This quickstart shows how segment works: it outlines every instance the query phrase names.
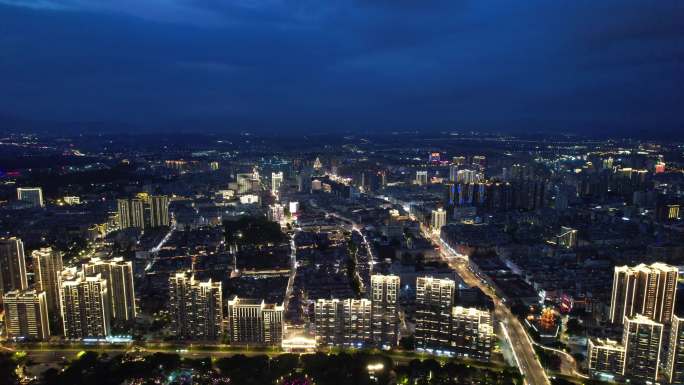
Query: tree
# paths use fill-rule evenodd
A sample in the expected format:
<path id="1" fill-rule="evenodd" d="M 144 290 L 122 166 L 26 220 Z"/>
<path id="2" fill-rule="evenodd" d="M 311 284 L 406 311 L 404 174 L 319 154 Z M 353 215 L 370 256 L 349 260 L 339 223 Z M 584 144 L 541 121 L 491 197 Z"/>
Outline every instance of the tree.
<path id="1" fill-rule="evenodd" d="M 280 225 L 274 222 L 269 221 L 264 217 L 243 216 L 236 220 L 227 220 L 223 222 L 224 228 L 224 234 L 226 239 L 226 243 L 230 244 L 234 243 L 240 246 L 259 246 L 269 244 L 276 244 L 284 242 L 286 238 L 285 234 L 281 231 Z"/>
<path id="2" fill-rule="evenodd" d="M 18 378 L 15 371 L 17 367 L 17 362 L 13 359 L 11 354 L 5 353 L 0 353 L 0 377 L 9 385 L 18 384 Z"/>
<path id="3" fill-rule="evenodd" d="M 415 337 L 411 335 L 412 336 L 403 337 L 400 339 L 399 344 L 402 349 L 411 351 L 415 349 Z"/>
<path id="4" fill-rule="evenodd" d="M 567 322 L 566 325 L 566 330 L 568 334 L 573 335 L 579 335 L 583 334 L 584 330 L 584 329 L 578 319 L 574 318 L 570 318 Z"/>

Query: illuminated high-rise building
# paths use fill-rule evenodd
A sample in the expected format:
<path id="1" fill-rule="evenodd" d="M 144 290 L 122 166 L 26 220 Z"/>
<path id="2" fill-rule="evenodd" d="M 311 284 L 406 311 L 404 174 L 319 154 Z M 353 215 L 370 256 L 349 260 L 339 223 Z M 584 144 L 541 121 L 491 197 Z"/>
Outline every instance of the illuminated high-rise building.
<path id="1" fill-rule="evenodd" d="M 471 184 L 477 182 L 479 182 L 480 177 L 479 179 L 477 172 L 473 170 L 465 169 L 461 170 L 458 170 L 456 176 L 456 182 L 458 183 Z"/>
<path id="2" fill-rule="evenodd" d="M 153 195 L 149 197 L 150 217 L 150 226 L 154 228 L 157 227 L 170 226 L 169 207 L 169 200 L 168 196 L 164 195 Z"/>
<path id="3" fill-rule="evenodd" d="M 51 317 L 58 317 L 60 313 L 61 301 L 61 272 L 63 268 L 62 254 L 50 247 L 35 250 L 32 253 L 33 267 L 35 275 L 36 285 L 39 291 L 45 292 L 47 304 Z"/>
<path id="4" fill-rule="evenodd" d="M 488 361 L 490 358 L 493 345 L 494 337 L 492 317 L 490 311 L 474 308 L 469 308 L 458 306 L 452 307 L 451 318 L 451 334 L 449 342 L 450 345 L 447 350 L 456 356 L 479 360 Z"/>
<path id="5" fill-rule="evenodd" d="M 667 355 L 665 368 L 666 370 L 665 375 L 670 384 L 680 384 L 684 383 L 684 318 L 675 315 L 672 317 L 670 333 L 669 347 Z"/>
<path id="6" fill-rule="evenodd" d="M 222 334 L 223 311 L 222 292 L 221 282 L 215 282 L 211 280 L 203 281 L 196 280 L 194 276 L 184 272 L 180 272 L 171 276 L 169 280 L 169 305 L 173 329 L 178 338 L 208 341 L 218 339 Z"/>
<path id="7" fill-rule="evenodd" d="M 34 290 L 15 290 L 3 294 L 4 319 L 8 338 L 20 340 L 45 340 L 49 338 L 50 332 L 48 318 L 48 311 L 45 294 L 44 292 L 38 292 Z"/>
<path id="8" fill-rule="evenodd" d="M 660 360 L 663 340 L 663 324 L 641 315 L 637 315 L 633 317 L 625 317 L 624 321 L 624 327 L 622 344 L 625 350 L 625 363 L 623 371 L 623 375 L 628 378 L 639 382 L 650 383 L 657 383 L 660 364 Z"/>
<path id="9" fill-rule="evenodd" d="M 587 351 L 588 359 L 588 365 L 589 373 L 592 377 L 612 379 L 617 376 L 621 376 L 624 370 L 625 356 L 625 351 L 624 346 L 617 341 L 606 339 L 589 338 Z"/>
<path id="10" fill-rule="evenodd" d="M 400 280 L 399 276 L 391 275 L 380 275 L 376 274 L 371 276 L 371 297 L 372 311 L 371 309 L 373 341 L 377 345 L 384 348 L 390 348 L 396 346 L 398 341 L 398 298 L 400 286 Z"/>
<path id="11" fill-rule="evenodd" d="M 262 300 L 239 298 L 236 295 L 232 300 L 228 301 L 228 310 L 230 330 L 230 340 L 232 344 L 247 345 L 280 346 L 282 342 L 283 332 L 283 316 L 284 308 L 282 305 L 266 303 Z"/>
<path id="12" fill-rule="evenodd" d="M 631 317 L 637 315 L 641 315 L 660 323 L 669 323 L 674 311 L 677 286 L 678 268 L 662 263 L 654 263 L 650 265 L 641 264 L 633 267 L 627 266 L 615 266 L 610 313 L 611 323 L 620 324 L 625 317 Z"/>
<path id="13" fill-rule="evenodd" d="M 415 183 L 419 185 L 427 185 L 428 183 L 428 171 L 424 170 L 420 170 L 422 171 L 417 171 L 416 174 Z"/>
<path id="14" fill-rule="evenodd" d="M 132 262 L 125 261 L 121 257 L 108 260 L 102 260 L 96 257 L 82 266 L 87 276 L 100 274 L 102 278 L 107 281 L 111 316 L 112 320 L 123 321 L 131 321 L 135 319 L 136 315 L 135 295 Z"/>
<path id="15" fill-rule="evenodd" d="M 284 206 L 278 203 L 276 203 L 272 205 L 269 205 L 269 208 L 267 212 L 267 217 L 270 221 L 277 222 L 281 222 L 285 219 L 285 215 Z"/>
<path id="16" fill-rule="evenodd" d="M 317 341 L 320 345 L 327 346 L 342 346 L 344 339 L 344 320 L 342 300 L 336 299 L 317 299 L 314 305 L 315 323 L 315 329 Z"/>
<path id="17" fill-rule="evenodd" d="M 62 315 L 64 335 L 67 339 L 104 338 L 110 335 L 110 307 L 107 280 L 102 278 L 99 274 L 94 276 L 87 276 L 80 271 L 73 278 L 63 280 L 61 285 Z"/>
<path id="18" fill-rule="evenodd" d="M 253 173 L 238 173 L 236 176 L 237 187 L 238 189 L 238 194 L 244 194 L 248 193 L 252 191 L 252 183 Z"/>
<path id="19" fill-rule="evenodd" d="M 21 187 L 17 189 L 17 196 L 18 200 L 25 202 L 29 204 L 33 207 L 44 207 L 44 204 L 42 190 L 40 187 Z"/>
<path id="20" fill-rule="evenodd" d="M 416 348 L 426 350 L 444 350 L 449 346 L 451 323 L 451 312 L 454 304 L 455 282 L 450 279 L 441 279 L 430 277 L 418 277 L 416 283 L 416 304 L 415 317 L 416 327 L 415 332 Z"/>
<path id="21" fill-rule="evenodd" d="M 272 193 L 277 195 L 279 191 L 281 185 L 283 181 L 283 172 L 273 172 L 271 175 L 271 189 Z"/>
<path id="22" fill-rule="evenodd" d="M 454 165 L 456 164 L 449 166 L 449 181 L 454 182 L 458 181 L 457 180 L 458 172 L 459 170 L 458 165 Z"/>
<path id="23" fill-rule="evenodd" d="M 0 295 L 13 290 L 24 290 L 28 287 L 25 263 L 24 247 L 21 239 L 15 237 L 5 238 L 0 238 Z"/>
<path id="24" fill-rule="evenodd" d="M 144 204 L 142 199 L 117 199 L 117 211 L 120 229 L 132 228 L 145 229 L 144 210 Z"/>
<path id="25" fill-rule="evenodd" d="M 431 229 L 434 231 L 440 231 L 442 227 L 446 225 L 447 221 L 447 212 L 443 208 L 439 208 L 435 210 L 432 210 L 431 217 Z"/>
<path id="26" fill-rule="evenodd" d="M 360 348 L 368 345 L 372 342 L 371 321 L 371 302 L 367 299 L 318 299 L 315 303 L 315 316 L 316 334 L 319 344 L 326 346 L 330 346 L 352 348 Z"/>

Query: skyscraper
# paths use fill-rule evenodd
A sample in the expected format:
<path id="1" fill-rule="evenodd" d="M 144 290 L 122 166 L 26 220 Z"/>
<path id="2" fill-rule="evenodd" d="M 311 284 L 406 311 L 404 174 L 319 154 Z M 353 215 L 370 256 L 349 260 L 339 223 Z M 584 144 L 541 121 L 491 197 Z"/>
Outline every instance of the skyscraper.
<path id="1" fill-rule="evenodd" d="M 271 175 L 271 190 L 273 194 L 278 194 L 281 185 L 283 181 L 283 172 L 273 172 Z"/>
<path id="2" fill-rule="evenodd" d="M 110 309 L 107 281 L 98 274 L 94 276 L 87 276 L 80 271 L 74 278 L 63 281 L 61 286 L 62 312 L 64 335 L 67 339 L 104 338 L 110 334 Z"/>
<path id="3" fill-rule="evenodd" d="M 278 203 L 274 203 L 276 204 L 269 205 L 269 207 L 267 213 L 267 218 L 271 221 L 280 223 L 281 222 L 285 219 L 285 215 L 284 206 Z"/>
<path id="4" fill-rule="evenodd" d="M 595 377 L 608 376 L 610 378 L 616 376 L 621 376 L 624 370 L 625 356 L 625 351 L 624 346 L 617 341 L 606 339 L 589 338 L 588 343 L 588 350 L 587 348 L 589 374 Z"/>
<path id="5" fill-rule="evenodd" d="M 622 344 L 625 350 L 625 362 L 623 374 L 628 378 L 642 382 L 657 382 L 662 344 L 663 328 L 663 324 L 656 322 L 649 318 L 641 315 L 637 315 L 633 317 L 625 317 Z"/>
<path id="6" fill-rule="evenodd" d="M 477 182 L 479 182 L 476 171 L 467 169 L 465 169 L 457 171 L 456 178 L 456 182 L 458 183 L 471 184 Z"/>
<path id="7" fill-rule="evenodd" d="M 428 183 L 428 171 L 423 170 L 421 171 L 417 171 L 416 174 L 416 178 L 415 180 L 416 184 L 421 185 L 427 185 Z"/>
<path id="8" fill-rule="evenodd" d="M 431 217 L 431 229 L 436 232 L 439 232 L 443 226 L 445 226 L 447 222 L 447 212 L 443 208 L 439 208 L 435 210 L 432 210 Z"/>
<path id="9" fill-rule="evenodd" d="M 323 346 L 341 346 L 344 342 L 344 319 L 342 301 L 338 299 L 317 299 L 314 305 L 315 323 L 315 330 L 318 343 Z"/>
<path id="10" fill-rule="evenodd" d="M 666 371 L 665 375 L 671 384 L 679 384 L 684 383 L 684 318 L 675 315 L 672 317 L 669 347 L 666 362 Z"/>
<path id="11" fill-rule="evenodd" d="M 124 229 L 134 227 L 142 230 L 145 226 L 144 213 L 144 205 L 142 199 L 117 199 L 117 211 L 120 229 Z"/>
<path id="12" fill-rule="evenodd" d="M 371 312 L 373 340 L 376 345 L 385 348 L 390 348 L 396 346 L 398 339 L 398 297 L 400 285 L 400 280 L 399 276 L 391 275 L 371 275 L 371 300 L 372 308 Z"/>
<path id="13" fill-rule="evenodd" d="M 215 340 L 221 336 L 222 332 L 223 310 L 221 282 L 213 282 L 209 280 L 202 282 L 195 279 L 193 275 L 184 272 L 180 272 L 171 276 L 169 280 L 169 304 L 172 321 L 172 327 L 179 338 L 208 341 Z"/>
<path id="14" fill-rule="evenodd" d="M 667 324 L 673 315 L 676 295 L 678 272 L 678 268 L 662 263 L 655 263 L 651 265 L 641 264 L 635 267 L 623 266 L 615 266 L 610 313 L 611 322 L 620 324 L 625 317 L 631 317 L 637 315 L 642 315 L 655 321 Z"/>
<path id="15" fill-rule="evenodd" d="M 112 320 L 123 321 L 131 321 L 135 319 L 136 314 L 135 297 L 132 262 L 123 260 L 123 258 L 116 258 L 109 260 L 103 260 L 95 258 L 83 265 L 83 269 L 88 276 L 100 274 L 102 278 L 107 281 L 108 302 L 110 303 L 110 312 Z"/>
<path id="16" fill-rule="evenodd" d="M 458 172 L 459 170 L 458 165 L 454 164 L 450 166 L 449 167 L 449 181 L 454 182 L 458 181 L 457 180 Z"/>
<path id="17" fill-rule="evenodd" d="M 445 350 L 449 346 L 451 322 L 451 312 L 454 304 L 455 282 L 450 279 L 441 279 L 430 277 L 418 277 L 416 283 L 416 307 L 415 314 L 416 328 L 415 333 L 416 347 L 425 350 Z"/>
<path id="18" fill-rule="evenodd" d="M 252 183 L 253 173 L 238 173 L 236 176 L 237 187 L 238 189 L 238 194 L 244 194 L 249 193 L 252 189 Z"/>
<path id="19" fill-rule="evenodd" d="M 49 247 L 32 251 L 33 267 L 35 275 L 36 285 L 39 291 L 45 292 L 47 304 L 51 317 L 58 317 L 60 313 L 61 301 L 61 273 L 63 266 L 62 255 L 57 251 Z"/>
<path id="20" fill-rule="evenodd" d="M 14 290 L 4 294 L 3 298 L 4 316 L 6 329 L 8 337 L 12 339 L 43 340 L 48 339 L 50 334 L 48 319 L 48 312 L 45 293 L 32 290 Z"/>
<path id="21" fill-rule="evenodd" d="M 169 212 L 168 208 L 169 206 L 169 201 L 168 196 L 164 195 L 152 195 L 149 200 L 150 212 L 150 226 L 154 228 L 157 227 L 168 226 L 170 225 Z"/>
<path id="22" fill-rule="evenodd" d="M 372 343 L 371 302 L 367 299 L 318 299 L 315 303 L 315 316 L 316 334 L 319 344 L 326 346 L 331 346 L 351 348 L 360 348 Z"/>
<path id="23" fill-rule="evenodd" d="M 28 288 L 25 264 L 25 259 L 23 243 L 19 238 L 13 237 L 8 238 L 0 238 L 0 295 L 13 290 L 24 290 Z"/>
<path id="24" fill-rule="evenodd" d="M 29 204 L 33 207 L 43 207 L 44 205 L 42 190 L 40 187 L 21 187 L 17 189 L 17 196 L 18 200 L 25 202 Z"/>
<path id="25" fill-rule="evenodd" d="M 490 359 L 493 342 L 493 323 L 490 311 L 473 308 L 465 308 L 460 306 L 452 307 L 451 318 L 451 331 L 449 351 L 457 356 L 486 361 Z"/>
<path id="26" fill-rule="evenodd" d="M 269 346 L 280 346 L 283 334 L 283 313 L 284 309 L 282 305 L 272 304 L 268 304 L 261 300 L 238 298 L 236 295 L 232 300 L 228 301 L 228 308 L 230 331 L 230 340 L 232 344 L 237 344 L 242 345 L 251 344 Z"/>

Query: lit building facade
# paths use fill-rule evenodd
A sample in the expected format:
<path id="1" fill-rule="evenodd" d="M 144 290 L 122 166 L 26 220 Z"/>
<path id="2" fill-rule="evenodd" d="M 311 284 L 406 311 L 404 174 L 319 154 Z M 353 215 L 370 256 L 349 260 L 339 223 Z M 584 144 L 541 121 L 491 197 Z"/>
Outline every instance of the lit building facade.
<path id="1" fill-rule="evenodd" d="M 95 275 L 100 274 L 103 279 L 106 279 L 108 286 L 108 301 L 111 305 L 110 312 L 112 320 L 121 321 L 131 321 L 135 319 L 136 315 L 136 308 L 132 262 L 123 260 L 123 258 L 116 258 L 109 260 L 103 260 L 95 258 L 82 266 L 87 275 Z"/>
<path id="2" fill-rule="evenodd" d="M 396 346 L 398 342 L 398 298 L 400 286 L 400 280 L 399 276 L 391 275 L 372 275 L 371 279 L 372 331 L 374 344 L 384 348 L 390 348 Z"/>
<path id="3" fill-rule="evenodd" d="M 637 315 L 642 315 L 657 322 L 668 324 L 673 315 L 677 288 L 678 268 L 662 263 L 656 263 L 649 265 L 642 264 L 633 267 L 625 266 L 615 266 L 610 313 L 611 322 L 621 324 L 624 317 L 631 317 Z"/>
<path id="4" fill-rule="evenodd" d="M 262 301 L 252 299 L 238 298 L 237 296 L 228 302 L 228 308 L 230 331 L 230 340 L 232 344 L 245 345 L 280 346 L 283 338 L 283 315 L 284 309 L 282 305 L 272 304 L 268 304 Z"/>
<path id="5" fill-rule="evenodd" d="M 62 255 L 58 251 L 48 247 L 32 251 L 33 270 L 34 269 L 37 290 L 45 292 L 47 304 L 51 317 L 58 317 L 60 313 L 61 301 L 61 273 L 63 266 Z"/>
<path id="6" fill-rule="evenodd" d="M 318 299 L 315 303 L 315 322 L 317 339 L 320 345 L 350 348 L 359 348 L 367 346 L 372 343 L 371 302 L 367 299 Z"/>
<path id="7" fill-rule="evenodd" d="M 8 338 L 18 340 L 45 340 L 49 338 L 50 334 L 47 303 L 45 293 L 32 290 L 15 290 L 3 294 L 4 319 Z"/>
<path id="8" fill-rule="evenodd" d="M 169 200 L 168 196 L 164 195 L 152 195 L 149 200 L 150 216 L 150 226 L 154 228 L 166 226 L 170 226 L 169 205 Z"/>
<path id="9" fill-rule="evenodd" d="M 15 290 L 25 290 L 28 286 L 26 273 L 24 249 L 23 243 L 20 238 L 12 237 L 7 238 L 0 238 L 0 295 Z"/>
<path id="10" fill-rule="evenodd" d="M 269 205 L 269 208 L 267 214 L 268 219 L 271 221 L 279 223 L 285 220 L 285 215 L 284 206 L 278 203 L 274 203 L 276 204 Z"/>
<path id="11" fill-rule="evenodd" d="M 666 362 L 666 371 L 665 375 L 670 384 L 680 384 L 684 383 L 684 318 L 673 316 L 671 324 L 669 346 Z"/>
<path id="12" fill-rule="evenodd" d="M 457 306 L 452 308 L 451 317 L 451 331 L 449 352 L 456 356 L 472 359 L 485 361 L 489 361 L 493 345 L 494 335 L 492 317 L 490 311 L 473 308 L 468 308 Z"/>
<path id="13" fill-rule="evenodd" d="M 427 185 L 428 183 L 428 171 L 418 171 L 416 172 L 416 176 L 415 183 L 419 185 Z"/>
<path id="14" fill-rule="evenodd" d="M 117 209 L 119 229 L 136 228 L 143 230 L 145 227 L 144 204 L 143 200 L 139 199 L 117 199 Z"/>
<path id="15" fill-rule="evenodd" d="M 442 227 L 446 225 L 447 221 L 447 212 L 443 208 L 439 208 L 436 210 L 432 210 L 431 217 L 431 227 L 433 231 L 440 231 Z"/>
<path id="16" fill-rule="evenodd" d="M 625 350 L 625 363 L 623 373 L 624 376 L 630 379 L 642 382 L 649 382 L 653 383 L 657 382 L 659 372 L 661 352 L 663 340 L 663 333 L 664 325 L 642 315 L 638 315 L 633 317 L 625 317 L 624 322 L 623 340 L 622 344 Z"/>
<path id="17" fill-rule="evenodd" d="M 597 378 L 601 378 L 612 379 L 617 376 L 621 376 L 624 370 L 625 356 L 625 351 L 624 346 L 617 341 L 607 339 L 589 338 L 587 351 L 588 359 L 588 369 L 591 376 Z"/>
<path id="18" fill-rule="evenodd" d="M 451 334 L 451 312 L 454 304 L 455 282 L 450 279 L 441 279 L 430 277 L 418 277 L 416 283 L 416 304 L 415 317 L 416 327 L 415 332 L 416 348 L 424 350 L 444 350 L 448 348 Z"/>
<path id="19" fill-rule="evenodd" d="M 205 341 L 216 340 L 222 335 L 223 309 L 221 282 L 203 281 L 195 280 L 194 276 L 182 271 L 171 276 L 169 280 L 169 304 L 173 330 L 179 338 Z"/>
<path id="20" fill-rule="evenodd" d="M 63 281 L 61 285 L 62 315 L 64 336 L 68 339 L 105 338 L 110 335 L 110 307 L 107 280 L 103 279 L 99 274 L 94 276 L 87 276 L 79 272 L 74 278 Z"/>
<path id="21" fill-rule="evenodd" d="M 271 189 L 272 193 L 277 195 L 282 184 L 283 180 L 283 172 L 273 172 L 271 175 Z"/>
<path id="22" fill-rule="evenodd" d="M 44 204 L 42 190 L 40 187 L 21 187 L 17 189 L 17 200 L 25 202 L 29 204 L 33 207 L 44 207 Z"/>

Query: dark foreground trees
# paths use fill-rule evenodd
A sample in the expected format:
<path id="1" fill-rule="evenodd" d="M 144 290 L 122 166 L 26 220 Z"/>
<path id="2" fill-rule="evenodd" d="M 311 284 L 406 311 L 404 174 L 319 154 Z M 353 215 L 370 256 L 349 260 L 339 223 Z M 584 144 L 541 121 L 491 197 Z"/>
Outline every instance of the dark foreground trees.
<path id="1" fill-rule="evenodd" d="M 194 356 L 182 356 L 166 353 L 120 355 L 112 356 L 90 352 L 83 352 L 67 363 L 63 370 L 52 369 L 45 372 L 39 383 L 46 385 L 118 385 L 124 383 L 149 384 L 184 384 L 190 377 L 193 384 L 220 384 L 247 385 L 309 383 L 319 385 L 421 384 L 426 385 L 522 385 L 522 377 L 511 368 L 453 360 L 449 361 L 439 361 L 432 359 L 406 361 L 398 355 L 399 363 L 383 352 L 357 351 L 334 354 L 283 354 L 270 357 L 266 355 L 247 356 L 242 354 L 218 358 Z M 15 366 L 8 365 L 12 374 Z M 4 373 L 10 372 L 3 366 Z"/>

